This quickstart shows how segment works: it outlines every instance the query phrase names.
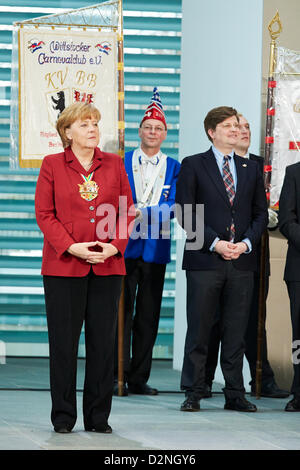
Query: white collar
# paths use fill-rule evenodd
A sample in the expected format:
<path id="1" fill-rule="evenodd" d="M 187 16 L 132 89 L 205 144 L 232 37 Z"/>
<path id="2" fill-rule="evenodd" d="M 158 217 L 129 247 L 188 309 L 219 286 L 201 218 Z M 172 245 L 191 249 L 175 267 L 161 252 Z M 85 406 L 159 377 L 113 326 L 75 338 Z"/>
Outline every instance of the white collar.
<path id="1" fill-rule="evenodd" d="M 241 158 L 245 158 L 249 159 L 250 157 L 250 155 L 248 151 L 244 156 L 242 156 L 237 153 L 235 154 L 237 155 L 241 157 Z"/>
<path id="2" fill-rule="evenodd" d="M 161 152 L 159 149 L 158 153 L 150 157 L 141 149 L 141 146 L 139 149 L 139 154 L 140 156 L 150 160 L 150 159 L 154 158 L 152 159 L 157 159 L 158 162 L 161 156 Z"/>

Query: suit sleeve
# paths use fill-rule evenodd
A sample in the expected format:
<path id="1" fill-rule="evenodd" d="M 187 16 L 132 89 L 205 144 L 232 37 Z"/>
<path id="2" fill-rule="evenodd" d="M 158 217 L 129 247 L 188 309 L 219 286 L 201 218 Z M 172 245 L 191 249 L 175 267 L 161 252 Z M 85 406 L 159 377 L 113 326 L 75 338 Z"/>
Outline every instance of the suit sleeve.
<path id="1" fill-rule="evenodd" d="M 35 210 L 37 223 L 45 238 L 51 245 L 57 253 L 57 257 L 60 258 L 65 251 L 75 242 L 62 223 L 56 218 L 55 202 L 54 189 L 55 183 L 52 168 L 49 159 L 45 157 L 42 164 L 36 186 L 35 201 Z"/>
<path id="2" fill-rule="evenodd" d="M 299 221 L 297 215 L 297 191 L 296 182 L 295 178 L 294 173 L 290 167 L 287 167 L 279 201 L 279 229 L 282 234 L 294 245 L 296 249 L 300 251 L 300 226 Z"/>
<path id="3" fill-rule="evenodd" d="M 110 242 L 113 245 L 117 248 L 119 253 L 124 254 L 128 241 L 131 232 L 133 227 L 133 223 L 132 223 L 135 219 L 135 208 L 133 203 L 132 194 L 130 186 L 123 162 L 120 157 L 119 161 L 120 163 L 119 172 L 120 170 L 120 190 L 119 207 L 117 215 L 115 228 L 113 236 Z"/>
<path id="4" fill-rule="evenodd" d="M 264 186 L 263 179 L 258 165 L 256 165 L 256 182 L 252 205 L 252 219 L 251 223 L 249 227 L 243 235 L 243 239 L 248 238 L 253 246 L 257 245 L 260 241 L 262 235 L 267 228 L 268 220 L 268 209 L 266 196 Z"/>
<path id="5" fill-rule="evenodd" d="M 250 154 L 250 160 L 254 161 L 259 167 L 260 172 L 263 177 L 264 171 L 264 161 L 263 157 L 252 154 Z"/>
<path id="6" fill-rule="evenodd" d="M 177 218 L 179 223 L 185 231 L 187 235 L 187 239 L 191 242 L 197 242 L 201 239 L 200 243 L 203 247 L 203 249 L 208 251 L 214 241 L 219 235 L 210 227 L 204 223 L 203 214 L 199 207 L 201 203 L 197 203 L 197 180 L 195 171 L 187 157 L 182 162 L 177 182 L 176 193 L 176 202 L 178 205 Z M 204 228 L 204 238 L 203 235 L 203 226 Z"/>

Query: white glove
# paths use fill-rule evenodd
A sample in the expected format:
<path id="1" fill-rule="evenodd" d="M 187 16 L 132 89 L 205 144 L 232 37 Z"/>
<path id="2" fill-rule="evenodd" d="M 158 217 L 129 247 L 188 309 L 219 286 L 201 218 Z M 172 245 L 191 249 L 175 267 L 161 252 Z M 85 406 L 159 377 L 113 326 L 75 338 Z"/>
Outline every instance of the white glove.
<path id="1" fill-rule="evenodd" d="M 278 217 L 277 212 L 269 208 L 268 211 L 268 219 L 269 219 L 268 223 L 268 227 L 269 229 L 273 229 L 277 227 L 278 223 Z"/>

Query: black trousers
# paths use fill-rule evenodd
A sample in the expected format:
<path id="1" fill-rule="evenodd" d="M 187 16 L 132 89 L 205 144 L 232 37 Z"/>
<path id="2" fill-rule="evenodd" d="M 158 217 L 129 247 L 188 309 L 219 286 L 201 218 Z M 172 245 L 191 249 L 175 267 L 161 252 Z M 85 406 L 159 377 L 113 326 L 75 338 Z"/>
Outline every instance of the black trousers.
<path id="1" fill-rule="evenodd" d="M 296 398 L 300 400 L 300 339 L 300 282 L 296 281 L 286 281 L 290 302 L 290 308 L 292 328 L 293 352 L 293 364 L 294 376 L 291 391 Z"/>
<path id="2" fill-rule="evenodd" d="M 76 380 L 78 347 L 81 330 L 84 322 L 85 328 L 86 362 L 83 401 L 83 407 L 84 427 L 90 427 L 106 423 L 110 414 L 113 389 L 114 342 L 122 276 L 95 276 L 91 270 L 88 276 L 82 277 L 43 276 L 49 340 L 50 364 L 50 383 L 52 403 L 51 419 L 54 426 L 65 425 L 74 426 L 77 418 L 76 397 Z"/>
<path id="3" fill-rule="evenodd" d="M 125 261 L 127 275 L 125 276 L 124 289 L 124 302 L 125 306 L 124 317 L 124 382 L 134 385 L 139 384 L 146 384 L 149 378 L 151 370 L 153 349 L 157 335 L 162 298 L 166 265 L 164 264 L 151 263 L 145 262 L 142 258 L 134 259 L 127 258 Z M 115 381 L 118 375 L 117 353 L 115 356 Z M 117 349 L 117 339 L 116 341 L 116 351 Z"/>
<path id="4" fill-rule="evenodd" d="M 227 399 L 243 396 L 245 392 L 242 373 L 245 344 L 244 338 L 247 325 L 253 286 L 253 272 L 236 270 L 231 261 L 225 261 L 220 270 L 202 271 L 187 271 L 187 329 L 182 373 L 181 378 L 181 389 L 185 390 L 187 395 L 197 399 L 201 398 L 205 394 L 206 364 L 211 330 L 215 320 L 215 315 L 218 305 L 222 305 L 220 320 L 221 352 L 221 366 L 225 381 L 224 394 Z"/>
<path id="5" fill-rule="evenodd" d="M 249 364 L 251 379 L 250 385 L 255 389 L 256 375 L 257 347 L 258 310 L 259 304 L 259 287 L 260 283 L 259 274 L 255 273 L 254 276 L 254 284 L 250 310 L 249 319 L 245 336 L 245 355 Z M 211 331 L 206 367 L 206 383 L 211 386 L 214 379 L 215 371 L 217 366 L 220 341 L 221 339 L 220 324 L 219 320 L 220 316 L 220 310 L 218 307 L 216 314 L 215 321 Z M 273 371 L 268 360 L 267 343 L 265 323 L 263 327 L 262 346 L 262 387 L 275 380 Z M 267 298 L 269 278 L 267 275 L 266 280 L 266 298 Z"/>

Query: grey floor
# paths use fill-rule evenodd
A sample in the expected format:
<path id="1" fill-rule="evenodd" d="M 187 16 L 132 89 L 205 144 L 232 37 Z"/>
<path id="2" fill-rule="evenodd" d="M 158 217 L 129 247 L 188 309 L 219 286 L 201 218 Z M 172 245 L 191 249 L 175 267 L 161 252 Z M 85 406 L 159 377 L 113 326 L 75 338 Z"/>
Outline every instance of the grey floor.
<path id="1" fill-rule="evenodd" d="M 180 372 L 172 370 L 172 363 L 168 361 L 154 361 L 150 384 L 159 389 L 160 394 L 154 397 L 133 395 L 126 397 L 114 397 L 110 421 L 113 431 L 112 435 L 101 435 L 84 431 L 81 411 L 82 387 L 84 368 L 84 360 L 78 360 L 78 420 L 72 434 L 62 435 L 53 432 L 50 420 L 50 400 L 47 359 L 7 358 L 5 364 L 0 364 L 0 450 L 129 450 L 242 450 L 300 450 L 300 413 L 289 413 L 282 411 L 288 399 L 249 398 L 258 406 L 258 412 L 249 414 L 223 410 L 224 402 L 220 384 L 215 384 L 213 398 L 201 401 L 201 411 L 196 413 L 183 413 L 178 410 L 185 396 L 179 391 Z"/>

